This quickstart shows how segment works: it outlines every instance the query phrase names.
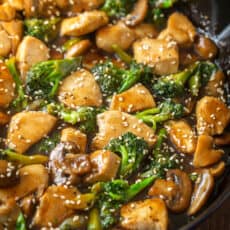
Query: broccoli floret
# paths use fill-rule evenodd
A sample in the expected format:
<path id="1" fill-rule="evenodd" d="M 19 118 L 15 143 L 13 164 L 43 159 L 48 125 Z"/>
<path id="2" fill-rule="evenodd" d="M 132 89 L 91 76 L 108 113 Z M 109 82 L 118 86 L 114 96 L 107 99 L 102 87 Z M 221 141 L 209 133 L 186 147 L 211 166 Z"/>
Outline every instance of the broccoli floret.
<path id="1" fill-rule="evenodd" d="M 171 119 L 176 119 L 182 117 L 184 113 L 184 109 L 182 104 L 176 103 L 169 99 L 161 103 L 158 107 L 150 109 L 145 110 L 136 114 L 137 119 L 138 118 L 149 125 L 151 125 L 154 130 L 156 130 L 157 126 L 157 123 L 161 123 Z"/>
<path id="2" fill-rule="evenodd" d="M 26 81 L 26 91 L 32 98 L 39 99 L 52 99 L 55 95 L 58 89 L 59 84 L 61 80 L 73 71 L 77 70 L 77 68 L 79 68 L 81 64 L 81 58 L 73 58 L 71 59 L 55 60 L 51 60 L 38 63 L 31 67 L 27 74 Z"/>
<path id="3" fill-rule="evenodd" d="M 18 217 L 16 221 L 16 223 L 15 230 L 26 230 L 26 222 L 22 212 L 20 212 Z"/>
<path id="4" fill-rule="evenodd" d="M 148 165 L 146 170 L 141 175 L 141 177 L 146 178 L 144 177 L 154 176 L 157 178 L 164 178 L 167 170 L 170 169 L 176 168 L 178 165 L 177 155 L 170 153 L 168 149 L 163 149 L 163 145 L 165 142 L 167 138 L 167 134 L 166 130 L 163 128 L 159 130 L 157 141 L 153 149 L 153 154 L 150 159 L 150 164 Z"/>
<path id="5" fill-rule="evenodd" d="M 161 77 L 153 86 L 154 93 L 158 96 L 169 98 L 172 98 L 180 96 L 184 94 L 184 91 L 185 85 L 189 78 L 192 75 L 193 71 L 194 70 L 189 68 L 181 72 L 174 74 L 166 76 Z"/>
<path id="6" fill-rule="evenodd" d="M 56 36 L 58 31 L 57 29 L 57 25 L 60 21 L 62 19 L 58 18 L 44 19 L 38 19 L 34 18 L 32 19 L 27 19 L 24 21 L 25 29 L 25 34 L 28 35 L 33 36 L 43 41 L 48 42 L 52 41 Z"/>
<path id="7" fill-rule="evenodd" d="M 106 61 L 106 62 L 98 64 L 94 67 L 92 68 L 92 72 L 94 75 L 96 80 L 100 86 L 102 92 L 105 97 L 111 96 L 115 93 L 120 93 L 128 89 L 137 83 L 145 80 L 148 78 L 152 78 L 152 69 L 142 64 L 138 64 L 134 62 L 130 63 L 129 69 L 123 69 L 116 66 L 110 61 Z"/>
<path id="8" fill-rule="evenodd" d="M 97 204 L 99 208 L 100 212 L 100 217 L 103 228 L 107 229 L 116 223 L 119 219 L 119 213 L 118 211 L 123 204 L 131 200 L 132 199 L 139 193 L 153 182 L 155 178 L 154 176 L 150 176 L 149 178 L 146 178 L 139 181 L 133 184 L 129 185 L 127 181 L 119 179 L 108 182 L 101 183 L 101 190 L 99 195 Z"/>
<path id="9" fill-rule="evenodd" d="M 127 177 L 129 176 L 139 168 L 142 161 L 144 157 L 148 152 L 148 145 L 143 138 L 138 137 L 132 133 L 129 132 L 117 138 L 112 139 L 106 147 L 109 150 L 120 155 L 121 155 L 121 164 L 119 174 L 122 177 Z"/>
<path id="10" fill-rule="evenodd" d="M 124 17 L 129 13 L 133 6 L 133 4 L 137 1 L 135 0 L 106 0 L 104 4 L 101 9 L 102 10 L 106 12 L 109 17 L 114 18 L 119 18 Z"/>
<path id="11" fill-rule="evenodd" d="M 6 60 L 6 65 L 9 71 L 12 76 L 15 83 L 15 86 L 17 97 L 11 104 L 12 109 L 16 111 L 14 112 L 18 112 L 21 111 L 27 107 L 28 103 L 28 98 L 24 91 L 23 84 L 21 80 L 18 72 L 16 66 L 16 62 L 15 58 L 10 58 L 7 62 Z"/>
<path id="12" fill-rule="evenodd" d="M 73 125 L 78 124 L 79 128 L 82 132 L 89 133 L 94 132 L 96 129 L 96 118 L 97 114 L 104 112 L 104 109 L 100 108 L 88 107 L 79 107 L 78 109 L 74 110 L 66 108 L 63 105 L 59 104 L 52 103 L 48 105 L 47 104 L 47 109 L 48 113 L 55 115 L 56 115 L 65 122 Z"/>

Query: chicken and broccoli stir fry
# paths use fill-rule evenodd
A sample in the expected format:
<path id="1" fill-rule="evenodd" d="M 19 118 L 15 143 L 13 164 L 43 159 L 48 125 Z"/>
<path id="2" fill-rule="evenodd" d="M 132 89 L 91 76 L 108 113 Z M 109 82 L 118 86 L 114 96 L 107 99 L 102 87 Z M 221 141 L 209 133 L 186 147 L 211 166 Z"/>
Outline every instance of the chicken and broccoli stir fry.
<path id="1" fill-rule="evenodd" d="M 171 213 L 185 214 L 190 217 L 199 213 L 207 202 L 214 190 L 216 181 L 225 172 L 226 162 L 223 147 L 230 144 L 230 134 L 228 127 L 230 120 L 230 110 L 226 101 L 226 77 L 215 61 L 218 49 L 212 40 L 199 32 L 188 17 L 172 8 L 180 2 L 173 0 L 34 0 L 1 0 L 0 5 L 0 199 L 0 229 L 58 229 L 62 230 L 77 229 L 99 230 L 106 229 L 143 230 L 164 230 L 172 228 Z"/>

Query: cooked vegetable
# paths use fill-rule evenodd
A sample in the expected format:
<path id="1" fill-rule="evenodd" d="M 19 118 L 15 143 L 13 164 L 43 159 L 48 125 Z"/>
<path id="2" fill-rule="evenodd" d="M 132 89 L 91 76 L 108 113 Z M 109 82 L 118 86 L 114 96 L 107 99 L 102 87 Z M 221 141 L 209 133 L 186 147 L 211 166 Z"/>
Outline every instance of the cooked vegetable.
<path id="1" fill-rule="evenodd" d="M 48 105 L 47 104 L 47 109 L 48 113 L 56 115 L 65 122 L 74 125 L 78 123 L 79 125 L 79 129 L 83 132 L 94 132 L 96 129 L 96 115 L 104 111 L 102 108 L 86 107 L 80 107 L 76 110 L 66 109 L 63 105 L 59 104 L 52 103 Z"/>
<path id="2" fill-rule="evenodd" d="M 46 42 L 50 42 L 53 38 L 54 39 L 57 34 L 57 25 L 60 21 L 60 18 L 42 19 L 33 18 L 31 19 L 27 19 L 24 21 L 25 29 L 25 34 L 28 35 L 33 36 L 41 40 Z"/>
<path id="3" fill-rule="evenodd" d="M 22 213 L 20 211 L 20 213 L 17 220 L 16 225 L 16 230 L 26 230 L 26 222 L 24 217 Z"/>
<path id="4" fill-rule="evenodd" d="M 139 169 L 143 159 L 146 154 L 147 156 L 148 150 L 148 145 L 143 138 L 140 138 L 133 134 L 129 132 L 117 138 L 111 140 L 107 146 L 105 148 L 120 155 L 121 157 L 121 164 L 119 172 L 120 177 L 127 177 L 131 175 L 131 174 Z"/>
<path id="5" fill-rule="evenodd" d="M 179 118 L 183 116 L 184 112 L 183 106 L 180 104 L 176 103 L 171 100 L 165 100 L 165 101 L 161 103 L 158 107 L 150 109 L 145 110 L 136 114 L 137 119 L 138 118 L 147 124 L 152 126 L 153 129 L 156 130 L 158 122 L 159 123 L 161 123 L 171 119 Z"/>
<path id="6" fill-rule="evenodd" d="M 45 99 L 50 99 L 54 98 L 61 80 L 73 71 L 77 70 L 77 68 L 79 68 L 81 64 L 81 59 L 80 57 L 78 58 L 58 60 L 51 60 L 43 62 L 41 62 L 35 65 L 31 68 L 27 74 L 26 83 L 26 92 L 32 97 L 38 99 L 40 98 Z"/>
<path id="7" fill-rule="evenodd" d="M 87 229 L 88 230 L 102 230 L 101 222 L 99 213 L 98 209 L 94 208 L 90 211 L 88 224 Z"/>

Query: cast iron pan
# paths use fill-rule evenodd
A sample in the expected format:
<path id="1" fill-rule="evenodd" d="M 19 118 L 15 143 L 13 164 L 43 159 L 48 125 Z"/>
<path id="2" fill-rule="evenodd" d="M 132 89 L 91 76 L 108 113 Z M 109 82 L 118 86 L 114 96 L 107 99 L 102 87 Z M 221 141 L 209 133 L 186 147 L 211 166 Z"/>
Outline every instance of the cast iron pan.
<path id="1" fill-rule="evenodd" d="M 225 72 L 227 76 L 228 82 L 225 88 L 228 96 L 230 92 L 230 26 L 230 0 L 190 0 L 189 4 L 181 5 L 178 9 L 187 15 L 199 29 L 201 33 L 209 35 L 216 43 L 219 48 L 219 53 L 217 63 Z M 223 202 L 230 198 L 230 163 L 229 159 L 230 155 L 230 146 L 225 148 L 225 158 L 226 162 L 229 162 L 225 173 L 222 177 L 217 183 L 216 189 L 203 209 L 196 217 L 190 218 L 186 216 L 181 217 L 181 216 L 174 215 L 171 219 L 170 225 L 170 229 L 177 230 L 177 229 L 186 230 L 195 229 L 200 223 L 206 219 L 223 204 Z M 230 107 L 230 97 L 226 99 L 228 99 L 228 104 Z"/>

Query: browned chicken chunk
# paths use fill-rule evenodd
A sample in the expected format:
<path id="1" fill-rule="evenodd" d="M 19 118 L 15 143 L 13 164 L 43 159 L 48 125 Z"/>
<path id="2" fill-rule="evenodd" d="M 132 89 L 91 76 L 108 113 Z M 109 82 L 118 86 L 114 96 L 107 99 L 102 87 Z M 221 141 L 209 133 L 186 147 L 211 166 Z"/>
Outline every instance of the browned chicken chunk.
<path id="1" fill-rule="evenodd" d="M 16 14 L 16 12 L 15 8 L 14 8 L 10 5 L 8 3 L 4 3 L 0 5 L 0 21 L 9 21 L 15 18 Z"/>

